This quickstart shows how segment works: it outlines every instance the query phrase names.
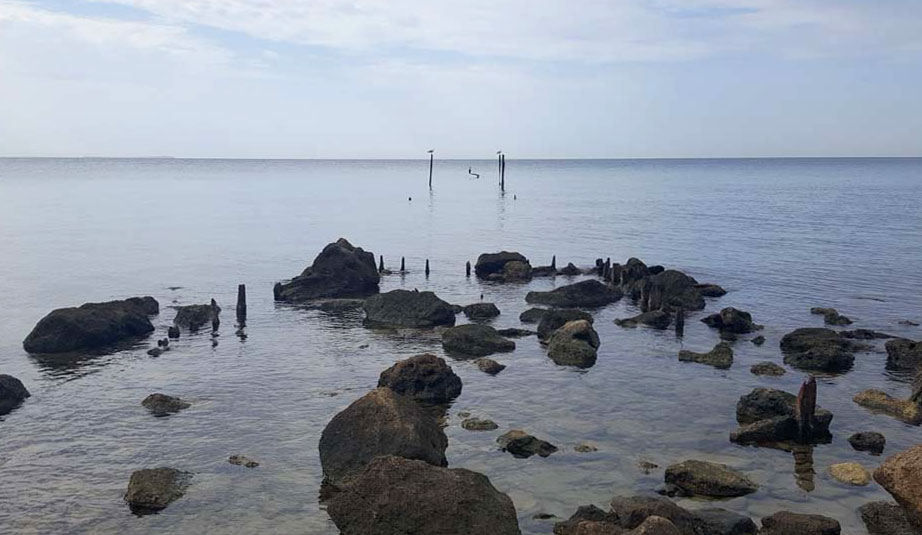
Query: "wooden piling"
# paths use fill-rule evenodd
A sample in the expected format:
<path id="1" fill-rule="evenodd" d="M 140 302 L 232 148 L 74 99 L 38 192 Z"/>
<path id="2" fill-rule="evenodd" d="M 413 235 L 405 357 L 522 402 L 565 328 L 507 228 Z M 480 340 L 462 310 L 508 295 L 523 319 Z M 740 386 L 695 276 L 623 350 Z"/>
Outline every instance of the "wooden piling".
<path id="1" fill-rule="evenodd" d="M 468 277 L 469 278 L 471 274 L 471 265 L 470 261 L 467 261 L 466 264 L 466 277 Z"/>
<path id="2" fill-rule="evenodd" d="M 795 417 L 797 421 L 799 434 L 798 438 L 801 443 L 810 443 L 813 437 L 813 422 L 816 406 L 817 386 L 815 377 L 811 375 L 802 385 L 797 396 L 795 410 Z"/>
<path id="3" fill-rule="evenodd" d="M 430 270 L 429 259 L 426 259 L 425 264 L 425 276 L 428 277 L 430 273 Z"/>
<path id="4" fill-rule="evenodd" d="M 501 170 L 500 175 L 500 179 L 501 191 L 504 192 L 505 190 L 505 171 L 506 163 L 505 154 L 501 154 L 501 163 L 500 168 Z"/>
<path id="5" fill-rule="evenodd" d="M 215 300 L 212 297 L 211 301 L 212 331 L 213 333 L 217 331 L 220 325 L 219 314 L 220 309 Z"/>
<path id="6" fill-rule="evenodd" d="M 236 315 L 239 323 L 241 324 L 245 323 L 247 315 L 246 292 L 246 288 L 244 284 L 239 284 L 238 286 L 236 310 Z"/>
<path id="7" fill-rule="evenodd" d="M 679 307 L 676 311 L 675 324 L 675 328 L 676 336 L 680 337 L 684 336 L 685 316 L 685 312 L 684 308 Z"/>
<path id="8" fill-rule="evenodd" d="M 429 178 L 429 188 L 431 191 L 432 187 L 433 165 L 434 157 L 434 151 L 430 150 L 429 152 L 430 156 Z"/>
<path id="9" fill-rule="evenodd" d="M 402 257 L 401 258 L 400 272 L 402 273 L 406 271 L 405 268 L 405 259 L 406 258 Z"/>
<path id="10" fill-rule="evenodd" d="M 379 255 L 379 264 L 378 269 L 379 273 L 383 273 L 385 269 L 383 257 L 383 255 Z"/>
<path id="11" fill-rule="evenodd" d="M 555 254 L 552 258 L 551 267 L 552 269 L 556 271 L 556 256 Z"/>

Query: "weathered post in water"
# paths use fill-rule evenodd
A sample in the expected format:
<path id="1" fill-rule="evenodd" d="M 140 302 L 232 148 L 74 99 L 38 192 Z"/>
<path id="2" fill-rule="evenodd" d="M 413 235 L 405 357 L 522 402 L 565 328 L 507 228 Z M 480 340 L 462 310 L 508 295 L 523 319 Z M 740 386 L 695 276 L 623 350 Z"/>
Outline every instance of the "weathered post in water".
<path id="1" fill-rule="evenodd" d="M 676 310 L 675 327 L 676 336 L 680 337 L 684 336 L 685 314 L 684 308 L 681 307 Z"/>
<path id="2" fill-rule="evenodd" d="M 552 256 L 551 269 L 554 270 L 556 273 L 556 255 L 554 255 Z"/>
<path id="3" fill-rule="evenodd" d="M 795 410 L 795 417 L 797 421 L 799 434 L 798 438 L 801 443 L 811 443 L 813 432 L 813 422 L 816 406 L 817 386 L 815 377 L 811 375 L 802 385 L 797 396 Z"/>
<path id="4" fill-rule="evenodd" d="M 428 278 L 430 271 L 429 259 L 426 259 L 425 264 L 425 276 Z"/>
<path id="5" fill-rule="evenodd" d="M 246 293 L 246 288 L 244 284 L 239 284 L 238 286 L 236 310 L 237 322 L 242 325 L 245 323 L 247 314 Z"/>
<path id="6" fill-rule="evenodd" d="M 432 187 L 433 164 L 434 156 L 434 150 L 430 149 L 428 152 L 430 156 L 429 179 L 429 188 L 431 191 Z"/>
<path id="7" fill-rule="evenodd" d="M 385 270 L 383 255 L 379 255 L 379 264 L 378 269 L 379 273 L 383 273 Z"/>
<path id="8" fill-rule="evenodd" d="M 466 264 L 466 277 L 468 277 L 469 278 L 471 274 L 471 265 L 470 261 L 467 261 Z"/>
<path id="9" fill-rule="evenodd" d="M 501 192 L 505 192 L 505 171 L 506 163 L 505 154 L 501 154 L 501 165 L 500 167 L 501 171 L 500 175 L 500 180 Z"/>
<path id="10" fill-rule="evenodd" d="M 402 257 L 401 258 L 400 272 L 403 273 L 406 271 L 405 268 L 405 259 L 406 258 Z"/>
<path id="11" fill-rule="evenodd" d="M 220 308 L 212 297 L 211 302 L 212 331 L 213 334 L 217 332 L 220 324 L 219 316 Z"/>

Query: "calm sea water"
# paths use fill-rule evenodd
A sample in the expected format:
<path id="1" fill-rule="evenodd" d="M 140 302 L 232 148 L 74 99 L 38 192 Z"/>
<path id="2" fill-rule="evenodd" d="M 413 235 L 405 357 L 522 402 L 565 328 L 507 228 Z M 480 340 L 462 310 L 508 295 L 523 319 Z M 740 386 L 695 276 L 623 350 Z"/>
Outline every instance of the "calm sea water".
<path id="1" fill-rule="evenodd" d="M 854 394 L 872 386 L 905 398 L 910 390 L 905 378 L 887 374 L 883 349 L 859 355 L 852 372 L 820 380 L 819 404 L 835 413 L 833 443 L 815 448 L 815 490 L 809 493 L 796 486 L 791 453 L 730 444 L 737 399 L 759 385 L 796 391 L 804 375 L 793 371 L 780 378 L 755 377 L 748 366 L 763 359 L 780 363 L 779 338 L 794 327 L 821 325 L 810 306 L 834 306 L 862 326 L 919 339 L 922 329 L 898 324 L 901 319 L 922 320 L 922 159 L 507 161 L 507 193 L 498 192 L 495 161 L 436 161 L 433 192 L 427 188 L 428 161 L 293 161 L 0 159 L 0 372 L 20 377 L 34 396 L 0 421 L 0 531 L 7 533 L 337 533 L 316 499 L 321 476 L 316 443 L 328 419 L 376 384 L 378 374 L 395 361 L 424 351 L 443 354 L 437 337 L 374 333 L 361 327 L 361 314 L 339 316 L 275 305 L 271 285 L 301 272 L 325 244 L 342 236 L 384 258 L 395 269 L 404 255 L 410 274 L 383 278 L 382 291 L 401 287 L 433 290 L 452 303 L 495 301 L 502 311 L 494 326 L 518 326 L 526 291 L 573 282 L 565 278 L 539 279 L 527 285 L 489 285 L 464 277 L 464 262 L 501 248 L 523 252 L 535 264 L 590 264 L 599 256 L 623 262 L 632 255 L 727 287 L 728 295 L 708 303 L 707 313 L 732 305 L 751 312 L 769 341 L 762 347 L 738 341 L 734 366 L 724 371 L 676 360 L 679 349 L 706 350 L 719 340 L 693 316 L 681 341 L 671 333 L 617 328 L 611 320 L 638 313 L 626 300 L 595 313 L 602 344 L 597 364 L 586 372 L 555 366 L 533 338 L 520 339 L 515 353 L 495 357 L 509 368 L 492 378 L 468 362 L 450 362 L 465 384 L 447 423 L 449 465 L 481 471 L 514 500 L 524 533 L 551 533 L 551 523 L 532 519 L 537 512 L 567 517 L 581 504 L 606 505 L 612 495 L 649 492 L 662 482 L 663 468 L 646 475 L 636 466 L 641 458 L 664 466 L 689 458 L 716 460 L 743 470 L 762 484 L 759 493 L 716 504 L 757 518 L 784 509 L 834 516 L 851 535 L 866 533 L 855 510 L 865 502 L 890 498 L 878 485 L 852 489 L 834 481 L 825 472 L 830 463 L 856 460 L 872 470 L 882 459 L 851 450 L 845 438 L 855 431 L 876 430 L 887 435 L 887 454 L 921 442 L 922 430 L 867 412 L 850 401 Z M 64 366 L 30 357 L 20 346 L 33 324 L 53 308 L 133 296 L 154 295 L 162 305 L 155 335 L 162 337 L 172 318 L 171 304 L 203 303 L 214 297 L 226 310 L 217 347 L 207 333 L 184 337 L 159 359 L 145 355 L 155 337 L 129 350 Z M 131 471 L 165 465 L 196 473 L 187 495 L 159 514 L 135 518 L 121 500 Z M 562 448 L 549 458 L 516 459 L 495 449 L 495 437 L 509 428 L 522 428 Z M 152 418 L 139 402 L 155 390 L 189 399 L 193 408 L 167 418 Z M 233 335 L 232 307 L 238 282 L 248 284 L 250 337 L 243 343 Z M 460 428 L 460 410 L 496 420 L 497 432 L 469 432 Z M 240 452 L 263 463 L 252 471 L 228 464 L 226 458 Z M 599 452 L 579 455 L 572 447 L 583 440 L 597 444 Z M 714 507 L 715 503 L 684 499 L 686 508 Z M 427 280 L 421 268 L 428 257 L 433 271 Z M 471 180 L 468 167 L 483 175 Z"/>

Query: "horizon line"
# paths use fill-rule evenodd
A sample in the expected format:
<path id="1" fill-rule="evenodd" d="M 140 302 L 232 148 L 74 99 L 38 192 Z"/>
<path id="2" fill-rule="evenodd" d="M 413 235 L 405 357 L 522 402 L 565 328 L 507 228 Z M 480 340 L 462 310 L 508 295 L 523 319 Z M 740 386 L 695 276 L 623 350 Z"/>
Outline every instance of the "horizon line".
<path id="1" fill-rule="evenodd" d="M 397 157 L 230 157 L 195 156 L 0 156 L 0 160 L 58 159 L 87 160 L 197 160 L 276 161 L 406 161 L 429 160 L 425 155 L 418 158 Z M 679 156 L 655 157 L 526 157 L 509 159 L 521 161 L 601 161 L 672 160 L 764 160 L 768 159 L 783 160 L 850 159 L 922 159 L 921 154 L 909 156 L 880 155 L 872 156 L 700 156 L 683 157 Z M 436 158 L 442 161 L 493 161 L 494 157 L 452 157 L 450 158 Z"/>

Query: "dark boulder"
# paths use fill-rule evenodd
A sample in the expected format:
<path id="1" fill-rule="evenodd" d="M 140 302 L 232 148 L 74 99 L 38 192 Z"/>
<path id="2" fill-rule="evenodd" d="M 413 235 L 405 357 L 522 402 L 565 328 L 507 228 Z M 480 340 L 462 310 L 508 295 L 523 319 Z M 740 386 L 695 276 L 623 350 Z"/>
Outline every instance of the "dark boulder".
<path id="1" fill-rule="evenodd" d="M 861 344 L 845 338 L 835 331 L 823 328 L 800 328 L 785 335 L 780 342 L 781 349 L 784 354 L 784 362 L 794 367 L 809 371 L 832 372 L 843 372 L 851 368 L 854 362 L 854 351 L 865 348 Z"/>
<path id="2" fill-rule="evenodd" d="M 819 515 L 798 514 L 785 511 L 782 511 L 762 519 L 762 529 L 758 535 L 840 535 L 841 531 L 840 525 L 836 520 Z"/>
<path id="3" fill-rule="evenodd" d="M 880 501 L 866 504 L 860 507 L 858 511 L 867 529 L 869 535 L 919 535 L 920 531 L 910 523 L 905 512 L 899 505 Z"/>
<path id="4" fill-rule="evenodd" d="M 399 394 L 408 396 L 419 401 L 433 403 L 446 403 L 457 397 L 462 391 L 462 381 L 446 363 L 445 360 L 431 354 L 421 354 L 398 362 L 391 367 L 381 373 L 377 387 L 387 387 Z"/>
<path id="5" fill-rule="evenodd" d="M 439 535 L 520 535 L 515 508 L 510 498 L 496 489 L 485 475 L 464 469 L 450 469 L 433 466 L 424 462 L 386 455 L 373 460 L 351 481 L 338 490 L 325 504 L 328 513 L 343 535 L 391 535 L 414 534 Z"/>
<path id="6" fill-rule="evenodd" d="M 493 274 L 488 277 L 488 280 L 506 282 L 526 282 L 531 280 L 532 276 L 532 267 L 527 262 L 515 261 L 510 261 L 505 264 L 501 273 Z"/>
<path id="7" fill-rule="evenodd" d="M 549 311 L 548 309 L 540 308 L 530 308 L 520 314 L 519 319 L 522 323 L 531 324 L 540 322 L 541 320 Z"/>
<path id="8" fill-rule="evenodd" d="M 520 430 L 512 430 L 497 438 L 497 442 L 500 446 L 501 450 L 509 452 L 516 458 L 526 458 L 536 455 L 543 457 L 547 457 L 559 449 L 548 442 L 539 439 Z"/>
<path id="9" fill-rule="evenodd" d="M 716 284 L 697 284 L 696 287 L 701 295 L 704 297 L 721 297 L 727 293 L 725 289 L 720 286 Z"/>
<path id="10" fill-rule="evenodd" d="M 463 312 L 469 319 L 474 321 L 481 320 L 486 320 L 494 318 L 500 315 L 500 312 L 494 303 L 476 303 L 463 307 Z"/>
<path id="11" fill-rule="evenodd" d="M 668 467 L 665 473 L 665 481 L 685 491 L 688 495 L 721 498 L 743 496 L 757 491 L 759 487 L 756 483 L 741 473 L 724 464 L 695 460 L 688 460 Z"/>
<path id="12" fill-rule="evenodd" d="M 568 322 L 578 320 L 585 320 L 592 323 L 594 318 L 589 313 L 576 309 L 553 309 L 546 312 L 541 319 L 537 327 L 537 331 L 539 339 L 544 340 L 548 339 L 554 332 Z"/>
<path id="13" fill-rule="evenodd" d="M 39 321 L 23 342 L 24 349 L 31 353 L 59 353 L 104 347 L 124 340 L 149 334 L 155 329 L 147 316 L 159 313 L 159 304 L 151 297 L 144 297 L 100 303 L 88 303 L 78 307 L 55 309 Z"/>
<path id="14" fill-rule="evenodd" d="M 477 324 L 466 324 L 447 329 L 442 335 L 442 345 L 446 352 L 462 355 L 480 357 L 499 352 L 507 352 L 515 350 L 515 342 L 500 336 L 496 330 L 489 326 Z"/>
<path id="15" fill-rule="evenodd" d="M 694 513 L 698 520 L 700 525 L 699 532 L 704 535 L 756 535 L 758 528 L 751 518 L 724 509 L 716 508 L 696 510 Z"/>
<path id="16" fill-rule="evenodd" d="M 329 243 L 315 259 L 312 265 L 308 267 L 299 275 L 287 283 L 277 283 L 274 288 L 274 300 L 298 303 L 324 298 L 362 298 L 378 293 L 380 280 L 373 253 L 365 251 L 361 248 L 352 246 L 346 239 L 341 238 L 334 243 Z"/>
<path id="17" fill-rule="evenodd" d="M 834 325 L 839 326 L 852 324 L 851 320 L 845 316 L 839 314 L 835 308 L 814 307 L 810 309 L 811 314 L 824 316 L 824 323 L 828 325 Z"/>
<path id="18" fill-rule="evenodd" d="M 572 263 L 568 263 L 565 267 L 558 271 L 557 274 L 565 276 L 579 276 L 583 272 L 576 266 Z"/>
<path id="19" fill-rule="evenodd" d="M 848 441 L 855 451 L 866 451 L 879 456 L 884 450 L 886 442 L 885 436 L 878 432 L 859 432 L 849 436 Z"/>
<path id="20" fill-rule="evenodd" d="M 894 497 L 897 502 L 904 508 L 908 520 L 918 529 L 922 532 L 922 480 L 919 476 L 922 472 L 922 445 L 916 445 L 906 450 L 890 456 L 885 461 L 874 473 L 874 480 Z"/>
<path id="21" fill-rule="evenodd" d="M 890 369 L 914 371 L 922 368 L 922 342 L 913 341 L 908 339 L 899 338 L 886 342 L 885 347 L 887 354 L 887 367 Z"/>
<path id="22" fill-rule="evenodd" d="M 730 434 L 731 441 L 743 444 L 752 444 L 789 441 L 797 438 L 798 426 L 795 416 L 796 396 L 783 391 L 766 388 L 756 388 L 751 393 L 741 397 L 736 410 L 736 418 L 741 427 Z M 813 419 L 813 441 L 826 441 L 829 436 L 829 427 L 834 416 L 827 410 L 817 407 Z"/>
<path id="23" fill-rule="evenodd" d="M 673 270 L 666 270 L 660 273 L 653 275 L 649 278 L 649 297 L 643 300 L 642 310 L 647 311 L 665 308 L 679 308 L 687 310 L 700 310 L 705 308 L 705 302 L 697 286 L 695 279 L 679 271 Z"/>
<path id="24" fill-rule="evenodd" d="M 164 416 L 178 412 L 191 406 L 189 403 L 184 401 L 177 397 L 167 395 L 160 393 L 155 393 L 146 397 L 141 404 L 151 412 L 154 416 Z"/>
<path id="25" fill-rule="evenodd" d="M 630 318 L 620 319 L 615 319 L 614 323 L 619 326 L 627 328 L 633 328 L 639 325 L 643 325 L 657 329 L 664 329 L 668 328 L 672 321 L 672 314 L 660 309 L 646 312 Z"/>
<path id="26" fill-rule="evenodd" d="M 203 304 L 201 305 L 191 305 L 175 307 L 177 311 L 173 321 L 176 327 L 186 328 L 192 332 L 196 332 L 203 326 L 211 323 L 214 318 L 214 314 L 220 313 L 220 307 L 213 307 L 209 304 Z"/>
<path id="27" fill-rule="evenodd" d="M 498 329 L 497 332 L 502 336 L 512 338 L 520 338 L 525 337 L 532 336 L 537 334 L 537 332 L 531 330 L 515 328 L 507 328 L 503 329 Z"/>
<path id="28" fill-rule="evenodd" d="M 479 358 L 474 361 L 478 368 L 485 373 L 492 375 L 496 375 L 507 367 L 491 359 L 485 358 Z"/>
<path id="29" fill-rule="evenodd" d="M 10 375 L 0 374 L 0 415 L 4 415 L 10 412 L 19 405 L 22 401 L 31 396 L 31 395 L 20 380 Z"/>
<path id="30" fill-rule="evenodd" d="M 580 368 L 589 368 L 595 364 L 597 357 L 597 350 L 600 344 L 599 336 L 588 320 L 574 320 L 565 324 L 553 332 L 548 343 L 548 355 L 556 364 L 574 366 Z"/>
<path id="31" fill-rule="evenodd" d="M 180 330 L 178 327 L 174 326 L 169 326 L 168 329 L 168 338 L 172 339 L 176 339 L 180 338 Z"/>
<path id="32" fill-rule="evenodd" d="M 512 262 L 519 262 L 524 264 L 528 264 L 528 259 L 520 253 L 503 251 L 498 253 L 480 254 L 474 268 L 477 277 L 482 278 L 489 278 L 490 275 L 502 274 L 507 263 Z"/>
<path id="33" fill-rule="evenodd" d="M 743 334 L 763 329 L 763 325 L 753 324 L 751 315 L 747 312 L 731 307 L 726 307 L 716 314 L 709 315 L 701 320 L 705 324 L 722 332 L 737 334 Z"/>
<path id="34" fill-rule="evenodd" d="M 432 292 L 422 292 L 397 289 L 389 292 L 374 295 L 365 301 L 364 308 L 366 315 L 366 326 L 429 328 L 443 325 L 450 326 L 455 324 L 455 312 L 450 304 L 440 299 Z"/>
<path id="35" fill-rule="evenodd" d="M 533 304 L 538 304 L 556 307 L 600 307 L 618 301 L 622 296 L 622 292 L 616 288 L 610 287 L 594 279 L 590 279 L 558 288 L 551 291 L 533 291 L 526 293 L 526 302 Z"/>
<path id="36" fill-rule="evenodd" d="M 720 342 L 710 351 L 706 353 L 698 353 L 686 350 L 680 350 L 678 357 L 680 361 L 700 363 L 709 365 L 719 369 L 725 369 L 730 368 L 733 362 L 733 352 L 731 346 L 725 342 Z"/>
<path id="37" fill-rule="evenodd" d="M 388 388 L 377 388 L 354 402 L 335 416 L 323 430 L 319 443 L 320 459 L 325 479 L 334 485 L 362 471 L 376 456 L 389 455 L 421 460 L 436 466 L 447 466 L 445 451 L 447 447 L 447 438 L 435 418 L 407 397 L 399 395 Z"/>
<path id="38" fill-rule="evenodd" d="M 751 343 L 757 346 L 760 346 L 764 344 L 766 340 L 764 336 L 760 335 L 758 335 L 751 340 Z"/>
<path id="39" fill-rule="evenodd" d="M 124 499 L 134 511 L 141 513 L 149 511 L 157 511 L 166 508 L 168 504 L 183 496 L 193 474 L 166 467 L 159 468 L 138 470 L 132 473 Z"/>
<path id="40" fill-rule="evenodd" d="M 896 398 L 880 390 L 874 389 L 868 389 L 856 394 L 853 398 L 854 402 L 874 412 L 891 416 L 911 425 L 919 425 L 922 421 L 922 406 L 920 406 L 917 396 L 907 400 Z"/>
<path id="41" fill-rule="evenodd" d="M 634 496 L 630 497 L 616 497 L 611 500 L 611 509 L 609 514 L 613 516 L 621 527 L 627 529 L 634 529 L 643 524 L 646 519 L 652 516 L 662 517 L 673 523 L 682 535 L 699 535 L 700 521 L 694 514 L 680 507 L 668 499 L 660 497 L 648 496 Z"/>

